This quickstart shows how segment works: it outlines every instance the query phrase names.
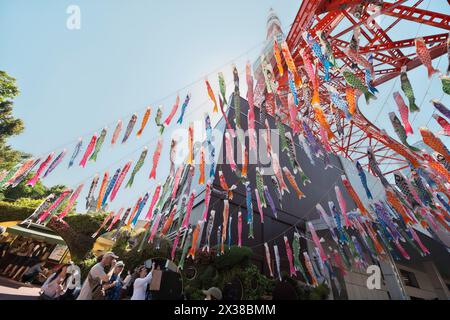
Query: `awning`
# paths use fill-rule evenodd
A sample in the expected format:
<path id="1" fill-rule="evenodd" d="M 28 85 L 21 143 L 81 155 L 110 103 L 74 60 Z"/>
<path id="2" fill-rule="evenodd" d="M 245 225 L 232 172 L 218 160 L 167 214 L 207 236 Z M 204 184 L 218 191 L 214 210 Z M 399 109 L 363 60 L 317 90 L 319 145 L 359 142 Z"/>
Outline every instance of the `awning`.
<path id="1" fill-rule="evenodd" d="M 59 236 L 55 234 L 49 229 L 44 227 L 40 227 L 39 229 L 32 227 L 28 228 L 24 226 L 16 225 L 7 228 L 6 232 L 26 237 L 32 238 L 39 241 L 43 241 L 47 243 L 53 244 L 57 244 L 66 245 L 63 239 Z"/>

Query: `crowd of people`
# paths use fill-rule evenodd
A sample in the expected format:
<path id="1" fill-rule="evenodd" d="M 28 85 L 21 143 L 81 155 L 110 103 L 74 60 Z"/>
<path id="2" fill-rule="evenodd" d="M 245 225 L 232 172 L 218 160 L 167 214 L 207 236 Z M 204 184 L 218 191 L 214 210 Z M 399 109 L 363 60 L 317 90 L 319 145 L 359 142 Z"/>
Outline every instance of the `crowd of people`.
<path id="1" fill-rule="evenodd" d="M 52 246 L 40 241 L 18 237 L 13 241 L 9 241 L 4 233 L 0 238 L 0 275 L 18 281 L 32 285 L 41 285 L 40 292 L 40 299 L 45 300 L 146 300 L 157 299 L 158 297 L 152 297 L 152 291 L 150 287 L 155 271 L 161 272 L 161 266 L 153 262 L 149 265 L 145 264 L 127 270 L 124 262 L 119 260 L 119 257 L 112 252 L 108 252 L 97 258 L 97 263 L 91 267 L 85 279 L 82 279 L 81 269 L 72 262 L 65 264 L 50 264 L 48 258 L 52 250 Z M 206 300 L 222 300 L 222 290 L 213 287 L 203 291 Z M 182 294 L 179 299 L 187 299 Z"/>
<path id="2" fill-rule="evenodd" d="M 126 275 L 122 275 L 126 265 L 112 252 L 108 252 L 98 258 L 98 262 L 91 267 L 82 285 L 80 285 L 80 275 L 79 268 L 73 264 L 69 264 L 61 266 L 54 271 L 48 278 L 41 288 L 41 299 L 48 300 L 66 300 L 70 299 L 83 300 L 122 300 L 126 299 L 135 300 L 152 300 L 152 295 L 149 286 L 152 280 L 154 271 L 159 269 L 154 261 L 150 267 L 143 265 L 135 268 L 133 272 L 128 271 Z M 220 289 L 213 287 L 203 291 L 206 300 L 222 300 L 222 294 Z"/>
<path id="3" fill-rule="evenodd" d="M 20 237 L 11 242 L 7 235 L 0 235 L 0 275 L 15 280 L 21 280 L 24 276 L 29 277 L 30 273 L 30 269 L 35 270 L 39 269 L 39 266 L 43 267 L 42 262 L 46 261 L 52 250 L 55 245 L 50 245 L 44 242 Z"/>

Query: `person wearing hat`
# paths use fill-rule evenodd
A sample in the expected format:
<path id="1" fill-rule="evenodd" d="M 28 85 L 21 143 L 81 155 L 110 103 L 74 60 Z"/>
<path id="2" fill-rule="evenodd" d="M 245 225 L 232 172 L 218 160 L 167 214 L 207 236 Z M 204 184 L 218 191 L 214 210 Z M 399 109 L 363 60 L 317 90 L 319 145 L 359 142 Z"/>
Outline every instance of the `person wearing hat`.
<path id="1" fill-rule="evenodd" d="M 105 293 L 106 300 L 120 300 L 122 285 L 123 287 L 123 282 L 121 278 L 121 274 L 125 266 L 124 262 L 122 261 L 118 261 L 109 273 L 109 280 L 107 284 L 103 285 L 103 289 Z"/>
<path id="2" fill-rule="evenodd" d="M 102 257 L 101 261 L 96 264 L 91 268 L 78 296 L 77 300 L 96 300 L 101 299 L 102 283 L 105 283 L 109 281 L 109 278 L 105 271 L 105 267 L 114 267 L 115 261 L 118 257 L 112 252 L 107 252 Z"/>
<path id="3" fill-rule="evenodd" d="M 205 300 L 222 300 L 222 293 L 220 289 L 216 287 L 212 287 L 207 290 L 204 290 L 202 291 L 205 296 Z"/>

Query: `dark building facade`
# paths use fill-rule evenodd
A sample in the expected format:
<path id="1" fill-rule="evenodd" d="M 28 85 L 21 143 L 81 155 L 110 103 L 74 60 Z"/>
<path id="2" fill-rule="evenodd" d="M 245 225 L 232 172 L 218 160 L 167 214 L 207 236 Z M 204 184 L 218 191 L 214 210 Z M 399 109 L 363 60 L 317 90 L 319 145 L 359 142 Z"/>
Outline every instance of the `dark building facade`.
<path id="1" fill-rule="evenodd" d="M 315 207 L 317 203 L 321 203 L 324 208 L 328 209 L 328 201 L 333 201 L 337 204 L 334 188 L 335 184 L 339 186 L 344 195 L 349 212 L 356 207 L 341 182 L 343 171 L 339 158 L 331 154 L 329 156 L 332 167 L 326 169 L 322 159 L 315 158 L 315 165 L 311 164 L 297 137 L 293 135 L 291 128 L 283 125 L 286 132 L 291 132 L 294 139 L 297 159 L 311 182 L 303 186 L 299 174 L 295 175 L 296 182 L 306 197 L 299 199 L 286 177 L 284 179 L 290 192 L 283 195 L 281 205 L 278 201 L 277 193 L 269 175 L 272 169 L 272 164 L 266 154 L 266 144 L 257 133 L 258 143 L 259 167 L 264 170 L 263 178 L 264 184 L 268 188 L 276 207 L 277 217 L 275 217 L 269 205 L 264 210 L 264 220 L 262 224 L 255 196 L 256 182 L 256 170 L 257 164 L 252 163 L 252 155 L 249 151 L 250 164 L 248 166 L 247 180 L 251 183 L 253 215 L 254 238 L 248 238 L 249 228 L 247 221 L 246 190 L 242 179 L 232 171 L 225 155 L 225 136 L 226 126 L 223 118 L 214 128 L 222 132 L 220 139 L 215 145 L 218 158 L 224 160 L 217 163 L 212 185 L 216 191 L 212 192 L 209 209 L 216 211 L 213 231 L 210 240 L 212 245 L 217 245 L 217 228 L 223 224 L 223 210 L 226 197 L 220 184 L 219 171 L 222 171 L 228 186 L 235 185 L 233 192 L 233 198 L 229 200 L 229 213 L 232 218 L 231 231 L 232 245 L 237 245 L 238 233 L 237 229 L 238 211 L 242 211 L 242 245 L 250 247 L 254 254 L 253 260 L 261 269 L 264 273 L 268 274 L 267 266 L 265 260 L 264 241 L 270 246 L 272 260 L 274 260 L 273 245 L 277 243 L 280 254 L 282 271 L 288 270 L 288 264 L 283 237 L 287 236 L 291 244 L 296 227 L 299 232 L 305 232 L 305 222 L 319 218 Z M 198 194 L 190 221 L 193 226 L 201 219 L 204 209 L 204 185 L 192 185 Z M 277 126 L 274 118 L 269 115 L 261 115 L 259 108 L 255 107 L 255 129 L 259 132 L 266 130 L 260 119 L 266 118 L 271 129 L 276 130 Z M 240 120 L 241 128 L 246 132 L 248 128 L 247 124 L 248 102 L 240 96 Z M 281 146 L 275 151 L 278 155 L 281 168 L 287 167 L 293 175 L 293 170 L 286 151 L 281 152 Z M 230 106 L 227 113 L 230 125 L 236 130 L 235 120 L 234 97 L 229 100 Z M 241 169 L 240 143 L 234 138 L 233 148 L 237 167 Z M 278 131 L 272 131 L 271 137 L 272 147 L 280 146 Z M 203 237 L 200 242 L 202 247 L 206 240 L 206 233 L 203 231 Z M 304 239 L 301 243 L 301 251 L 307 251 Z M 248 135 L 245 138 L 247 149 L 249 145 Z M 198 172 L 194 178 L 195 183 L 198 179 Z M 207 174 L 211 168 L 207 166 L 206 170 Z M 225 244 L 229 243 L 227 238 Z"/>

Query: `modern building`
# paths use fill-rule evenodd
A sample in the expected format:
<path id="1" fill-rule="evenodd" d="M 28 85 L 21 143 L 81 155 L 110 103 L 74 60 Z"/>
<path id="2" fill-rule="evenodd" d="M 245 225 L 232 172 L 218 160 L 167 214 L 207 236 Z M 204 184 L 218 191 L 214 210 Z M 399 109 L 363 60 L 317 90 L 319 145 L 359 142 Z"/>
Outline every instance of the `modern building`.
<path id="1" fill-rule="evenodd" d="M 221 244 L 221 227 L 228 225 L 223 243 L 236 245 L 238 236 L 237 223 L 240 212 L 242 219 L 242 245 L 249 247 L 253 250 L 253 261 L 265 275 L 269 275 L 269 268 L 266 262 L 264 245 L 266 242 L 271 253 L 270 265 L 276 271 L 274 252 L 275 245 L 280 255 L 280 266 L 282 273 L 290 270 L 285 249 L 284 236 L 291 244 L 295 230 L 302 235 L 300 252 L 307 252 L 311 258 L 315 257 L 315 250 L 305 224 L 308 220 L 313 223 L 326 248 L 332 245 L 330 233 L 317 213 L 316 204 L 320 203 L 324 208 L 328 208 L 328 200 L 337 203 L 334 187 L 339 186 L 347 204 L 348 211 L 356 210 L 356 205 L 342 184 L 341 176 L 346 176 L 366 206 L 370 206 L 370 200 L 366 197 L 354 164 L 345 159 L 329 154 L 330 167 L 326 169 L 323 159 L 314 158 L 314 165 L 290 128 L 283 125 L 282 129 L 294 137 L 294 147 L 297 159 L 311 183 L 302 184 L 299 174 L 294 176 L 295 181 L 306 197 L 300 199 L 286 177 L 284 178 L 289 190 L 279 202 L 276 187 L 272 182 L 273 164 L 267 153 L 267 146 L 260 134 L 266 131 L 264 124 L 266 119 L 270 128 L 277 128 L 276 119 L 255 107 L 255 124 L 258 140 L 257 154 L 249 150 L 249 163 L 247 171 L 247 179 L 242 179 L 240 172 L 242 165 L 241 146 L 238 139 L 232 139 L 232 145 L 234 160 L 237 164 L 237 170 L 233 171 L 226 156 L 225 137 L 227 127 L 224 118 L 214 127 L 215 167 L 214 174 L 211 178 L 213 188 L 208 211 L 215 210 L 214 225 L 209 239 L 212 247 Z M 330 279 L 329 272 L 324 275 L 332 289 L 330 299 L 449 299 L 448 291 L 450 256 L 445 245 L 435 240 L 424 230 L 417 230 L 423 243 L 433 253 L 423 257 L 407 243 L 401 243 L 410 255 L 409 260 L 386 254 L 381 261 L 373 261 L 374 266 L 379 267 L 381 280 L 379 288 L 370 289 L 367 284 L 370 275 L 365 268 L 353 268 L 345 273 L 336 272 L 337 281 Z M 272 9 L 267 20 L 267 40 L 263 52 L 274 68 L 273 43 L 274 35 L 280 43 L 284 38 L 280 21 Z M 235 96 L 229 98 L 227 116 L 232 129 L 239 135 L 235 119 L 239 118 L 247 146 L 248 146 L 247 123 L 248 102 L 239 96 L 240 114 L 235 114 Z M 197 183 L 199 172 L 194 175 L 191 189 L 197 192 L 189 222 L 194 227 L 202 219 L 205 209 L 205 185 Z M 264 215 L 260 214 L 255 195 L 256 168 L 261 169 L 263 182 L 274 204 L 274 211 L 269 204 L 262 209 Z M 282 151 L 279 145 L 279 131 L 273 129 L 270 133 L 273 151 L 278 155 L 281 168 L 286 167 L 293 173 L 293 167 L 286 151 Z M 372 191 L 376 199 L 384 200 L 384 190 L 378 179 L 366 173 Z M 257 83 L 263 81 L 259 58 L 254 64 L 254 70 Z M 251 194 L 251 208 L 247 205 L 245 181 L 250 182 Z M 205 231 L 197 245 L 202 246 L 208 241 Z M 229 187 L 235 186 L 230 194 L 223 186 L 223 179 Z M 228 218 L 223 214 L 226 203 L 229 207 Z M 301 282 L 307 281 L 299 274 L 296 279 Z M 209 154 L 209 146 L 204 142 L 205 152 Z M 249 236 L 250 224 L 253 228 L 253 237 Z M 211 167 L 207 164 L 205 170 L 206 174 L 210 172 Z M 169 236 L 174 237 L 177 232 L 174 228 Z M 185 242 L 184 234 L 180 241 Z M 201 227 L 206 228 L 206 223 Z"/>

